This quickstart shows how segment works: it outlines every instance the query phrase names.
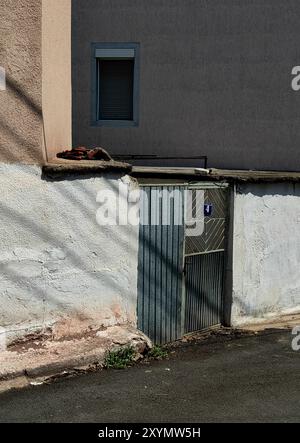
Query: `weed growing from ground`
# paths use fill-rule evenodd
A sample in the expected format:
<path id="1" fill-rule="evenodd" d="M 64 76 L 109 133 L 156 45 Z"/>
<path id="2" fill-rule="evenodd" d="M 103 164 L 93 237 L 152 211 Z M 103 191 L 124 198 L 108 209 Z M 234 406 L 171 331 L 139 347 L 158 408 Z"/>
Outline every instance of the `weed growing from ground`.
<path id="1" fill-rule="evenodd" d="M 133 348 L 131 347 L 124 347 L 126 348 L 121 348 L 116 350 L 107 352 L 104 364 L 105 368 L 110 369 L 108 368 L 117 369 L 124 369 L 132 364 L 135 356 L 135 352 Z"/>
<path id="2" fill-rule="evenodd" d="M 168 357 L 168 352 L 160 346 L 156 345 L 149 351 L 148 355 L 149 357 L 150 358 L 154 358 L 152 359 L 160 360 L 164 359 Z"/>

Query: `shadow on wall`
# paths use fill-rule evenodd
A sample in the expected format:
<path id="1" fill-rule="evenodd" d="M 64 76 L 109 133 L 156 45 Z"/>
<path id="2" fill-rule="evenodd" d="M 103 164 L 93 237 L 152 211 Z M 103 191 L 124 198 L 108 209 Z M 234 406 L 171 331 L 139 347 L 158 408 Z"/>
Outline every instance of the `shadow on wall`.
<path id="1" fill-rule="evenodd" d="M 25 240 L 34 236 L 36 244 L 29 247 L 38 247 L 40 251 L 44 248 L 63 251 L 70 266 L 75 272 L 87 273 L 91 286 L 100 290 L 104 282 L 99 279 L 99 274 L 91 268 L 89 257 L 95 253 L 101 254 L 100 266 L 105 267 L 105 263 L 110 263 L 110 258 L 107 254 L 108 248 L 103 245 L 103 249 L 99 251 L 97 238 L 99 234 L 99 229 L 103 230 L 96 222 L 96 202 L 97 186 L 95 186 L 95 193 L 85 186 L 82 180 L 73 181 L 69 187 L 62 183 L 50 187 L 53 195 L 53 208 L 60 211 L 60 220 L 64 226 L 59 226 L 58 220 L 45 220 L 45 214 L 25 212 L 9 200 L 6 205 L 2 200 L 0 210 L 2 221 L 6 226 L 17 225 L 18 232 L 17 237 L 21 240 L 19 245 L 15 243 L 13 247 L 21 247 Z M 112 250 L 126 250 L 129 255 L 135 253 L 135 249 L 126 230 L 127 229 L 106 228 L 107 236 L 107 243 Z M 55 305 L 59 313 L 66 310 L 65 304 L 51 293 L 51 284 L 46 291 L 42 285 L 38 287 L 32 279 L 30 283 L 32 290 L 31 298 L 38 299 L 41 303 Z M 21 267 L 18 273 L 9 262 L 6 264 L 2 263 L 2 277 L 25 287 L 29 277 L 23 273 Z M 105 273 L 105 284 L 109 293 L 113 292 L 117 294 L 121 294 L 123 289 L 114 273 Z M 36 197 L 43 200 L 39 207 L 47 209 L 52 204 L 49 200 L 49 194 L 41 183 L 41 188 L 36 190 Z M 58 234 L 60 229 L 66 229 L 72 239 L 71 243 Z M 82 315 L 82 311 L 72 307 L 72 315 Z M 84 250 L 77 249 L 80 244 L 84 244 Z M 86 238 L 87 233 L 94 233 L 95 238 L 91 238 L 91 234 Z M 23 198 L 26 198 L 26 191 L 22 190 Z M 99 290 L 99 301 L 103 294 Z M 91 245 L 95 242 L 94 250 Z M 75 221 L 69 223 L 73 217 Z M 76 299 L 76 287 L 74 296 Z M 63 290 L 62 297 L 65 295 Z M 44 193 L 48 195 L 43 197 Z"/>
<path id="2" fill-rule="evenodd" d="M 30 331 L 24 326 L 26 317 L 32 319 L 33 329 L 48 327 L 46 312 L 50 310 L 55 315 L 54 320 L 62 321 L 69 317 L 81 319 L 81 324 L 86 326 L 92 323 L 87 321 L 83 307 L 88 306 L 89 300 L 81 300 L 80 290 L 75 288 L 74 297 L 68 307 L 66 303 L 66 291 L 62 290 L 60 299 L 57 281 L 48 278 L 46 267 L 42 264 L 42 273 L 36 279 L 29 275 L 15 251 L 19 249 L 28 250 L 28 255 L 35 249 L 37 254 L 46 250 L 56 250 L 63 251 L 70 269 L 87 276 L 93 290 L 99 292 L 98 307 L 95 318 L 103 316 L 100 307 L 103 288 L 107 287 L 108 293 L 121 294 L 123 289 L 113 273 L 92 270 L 88 255 L 93 255 L 93 240 L 97 245 L 97 237 L 101 228 L 96 223 L 96 208 L 97 183 L 94 177 L 94 186 L 85 186 L 85 180 L 73 178 L 72 182 L 53 183 L 41 179 L 40 169 L 24 165 L 21 163 L 41 163 L 42 153 L 42 131 L 43 117 L 41 107 L 21 85 L 8 74 L 6 81 L 7 89 L 4 103 L 14 112 L 0 113 L 0 140 L 2 167 L 2 194 L 0 204 L 0 215 L 4 238 L 0 245 L 2 252 L 0 279 L 3 293 L 15 310 L 20 312 L 21 320 L 16 329 Z M 121 247 L 130 254 L 135 252 L 133 242 L 119 229 L 111 229 L 106 239 L 112 250 Z M 9 331 L 14 329 L 13 314 L 8 322 L 4 312 L 12 308 L 7 305 L 0 315 L 2 326 L 7 325 Z M 101 257 L 99 266 L 105 269 L 105 262 L 109 263 L 106 247 L 96 251 Z M 30 124 L 35 132 L 35 138 L 31 140 L 26 131 L 26 124 Z M 72 241 L 68 241 L 58 233 L 60 229 L 68 230 Z M 112 310 L 119 316 L 116 298 L 111 300 Z M 84 251 L 75 247 L 78 240 L 85 246 Z M 115 179 L 117 184 L 118 177 L 105 177 L 106 184 Z M 72 280 L 72 275 L 68 276 L 62 272 L 62 278 Z M 52 206 L 54 215 L 49 220 L 48 215 Z M 75 213 L 77 220 L 69 223 Z M 22 301 L 22 290 L 27 294 Z M 90 227 L 87 239 L 86 226 Z M 23 128 L 23 117 L 27 122 Z M 82 332 L 78 321 L 78 332 Z M 129 269 L 128 280 L 132 277 Z M 10 167 L 9 163 L 19 164 Z M 59 212 L 60 227 L 57 219 Z M 6 260 L 4 256 L 13 258 Z"/>
<path id="3" fill-rule="evenodd" d="M 14 247 L 22 246 L 26 237 L 25 232 L 33 234 L 38 240 L 41 245 L 46 244 L 50 248 L 64 251 L 67 258 L 74 268 L 84 273 L 89 274 L 96 287 L 99 283 L 99 277 L 96 273 L 92 274 L 85 256 L 61 239 L 55 232 L 56 226 L 49 229 L 49 224 L 44 222 L 42 213 L 26 213 L 8 200 L 2 199 L 0 208 L 2 220 L 9 229 L 12 220 L 18 225 L 19 245 L 15 243 Z M 85 237 L 85 225 L 93 223 L 94 227 L 95 237 L 99 228 L 96 224 L 94 211 L 96 199 L 96 194 L 84 185 L 82 180 L 77 181 L 74 177 L 71 186 L 55 186 L 55 193 L 60 195 L 58 199 L 61 211 L 66 214 L 65 225 L 70 223 L 65 208 L 75 212 L 80 212 L 80 218 L 70 226 L 70 231 L 73 238 L 77 239 Z M 35 102 L 29 94 L 15 80 L 8 76 L 7 81 L 7 89 L 10 99 L 14 97 L 17 104 L 22 110 L 26 109 L 32 120 L 42 130 L 43 119 L 41 106 Z M 42 156 L 42 132 L 39 144 L 29 141 L 25 134 L 2 120 L 0 124 L 0 128 L 8 137 L 11 143 L 20 147 L 27 158 L 34 162 Z M 38 285 L 32 279 L 31 284 L 32 293 L 31 298 L 36 299 L 41 305 L 52 304 L 57 312 L 65 312 L 65 304 L 51 292 L 51 288 L 46 290 L 43 285 Z M 109 243 L 112 249 L 120 247 L 130 255 L 136 252 L 132 243 L 121 233 L 120 229 L 111 228 L 109 232 Z M 14 269 L 11 263 L 1 263 L 2 276 L 17 286 L 26 286 L 29 277 L 25 274 Z M 1 154 L 3 160 L 13 163 L 18 163 L 20 159 L 18 150 L 8 149 L 4 141 Z M 111 290 L 122 294 L 122 289 L 113 274 L 106 276 L 105 283 Z M 37 196 L 41 199 L 43 206 L 38 206 L 42 209 L 51 203 L 47 197 L 43 195 L 43 186 L 47 185 L 47 182 L 41 182 L 41 188 L 36 189 Z M 163 264 L 172 273 L 177 272 L 177 268 L 172 269 L 173 265 L 165 255 L 162 259 Z M 110 182 L 111 189 L 117 194 L 117 180 L 112 180 L 112 177 L 106 177 Z M 72 315 L 80 318 L 82 311 L 75 305 L 72 309 Z M 103 249 L 101 258 L 103 263 L 110 260 Z M 148 247 L 151 252 L 157 252 L 153 244 L 149 242 Z M 26 191 L 20 188 L 20 192 L 26 197 Z M 207 297 L 207 304 L 211 303 Z M 29 199 L 28 204 L 32 204 Z M 132 294 L 133 299 L 136 294 Z M 89 242 L 93 241 L 90 237 Z M 26 167 L 22 171 L 26 171 Z"/>
<path id="4" fill-rule="evenodd" d="M 26 90 L 19 85 L 10 75 L 7 75 L 6 82 L 6 91 L 1 92 L 1 94 L 7 94 L 8 98 L 3 105 L 2 112 L 0 112 L 0 159 L 5 162 L 14 163 L 22 162 L 29 163 L 43 163 L 43 120 L 42 109 L 40 105 L 36 103 Z"/>

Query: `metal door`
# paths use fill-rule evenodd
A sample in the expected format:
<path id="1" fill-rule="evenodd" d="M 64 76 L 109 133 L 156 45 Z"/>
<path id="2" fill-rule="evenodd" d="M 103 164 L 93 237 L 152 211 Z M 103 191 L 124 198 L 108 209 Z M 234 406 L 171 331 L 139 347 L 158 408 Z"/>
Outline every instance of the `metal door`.
<path id="1" fill-rule="evenodd" d="M 221 323 L 223 314 L 223 289 L 225 250 L 225 235 L 227 204 L 227 190 L 223 187 L 210 187 L 205 190 L 202 184 L 194 187 L 180 186 L 150 186 L 142 187 L 141 204 L 140 202 L 141 216 L 139 247 L 138 290 L 138 327 L 150 337 L 153 342 L 161 344 L 175 340 L 187 333 L 204 329 Z M 203 224 L 203 228 L 198 235 L 191 235 L 191 229 L 187 227 L 188 214 L 192 214 L 193 220 Z M 201 196 L 199 203 L 196 190 L 200 192 Z M 204 217 L 204 207 L 209 210 Z M 165 217 L 166 213 L 169 218 L 166 223 Z"/>
<path id="2" fill-rule="evenodd" d="M 181 335 L 181 315 L 183 263 L 184 225 L 184 188 L 179 186 L 155 186 L 151 187 L 142 187 L 140 207 L 141 211 L 141 218 L 139 248 L 138 293 L 138 328 L 144 332 L 156 343 L 166 343 L 178 339 Z"/>
<path id="3" fill-rule="evenodd" d="M 197 220 L 203 228 L 198 235 L 186 235 L 185 240 L 185 294 L 184 333 L 192 332 L 205 329 L 222 323 L 223 317 L 223 295 L 224 283 L 225 245 L 225 241 L 227 206 L 227 188 L 220 186 L 205 189 L 197 187 L 190 188 L 186 198 L 186 204 L 188 213 L 193 213 L 193 219 Z"/>

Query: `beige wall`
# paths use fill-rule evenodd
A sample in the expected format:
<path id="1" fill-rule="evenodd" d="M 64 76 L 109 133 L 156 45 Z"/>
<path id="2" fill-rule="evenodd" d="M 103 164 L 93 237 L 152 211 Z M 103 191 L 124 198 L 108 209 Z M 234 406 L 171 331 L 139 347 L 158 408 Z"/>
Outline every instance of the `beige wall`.
<path id="1" fill-rule="evenodd" d="M 0 162 L 11 163 L 15 162 L 32 163 L 39 163 L 43 162 L 42 127 L 42 117 L 41 106 L 42 102 L 41 53 L 41 0 L 0 0 L 0 66 L 4 68 L 6 73 L 6 90 L 0 90 Z"/>
<path id="2" fill-rule="evenodd" d="M 71 89 L 71 0 L 42 0 L 43 15 L 42 16 L 42 40 L 43 86 L 42 90 L 43 104 L 43 111 L 45 135 L 45 141 L 49 160 L 64 148 L 70 147 L 72 142 L 71 123 L 72 118 L 71 113 L 72 96 Z"/>
<path id="3" fill-rule="evenodd" d="M 71 0 L 0 0 L 0 67 L 5 69 L 6 77 L 6 90 L 0 90 L 0 162 L 11 163 L 19 162 L 33 164 L 41 164 L 55 156 L 62 148 L 71 146 Z M 46 144 L 47 154 L 44 149 Z"/>

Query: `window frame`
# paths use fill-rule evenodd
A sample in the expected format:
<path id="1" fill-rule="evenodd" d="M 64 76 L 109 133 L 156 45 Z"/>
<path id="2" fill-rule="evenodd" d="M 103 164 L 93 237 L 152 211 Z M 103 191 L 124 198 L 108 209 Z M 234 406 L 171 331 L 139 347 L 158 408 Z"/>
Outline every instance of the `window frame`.
<path id="1" fill-rule="evenodd" d="M 110 127 L 133 127 L 139 125 L 139 87 L 140 65 L 140 43 L 92 43 L 91 47 L 92 53 L 92 77 L 91 104 L 92 108 L 91 113 L 92 118 L 91 124 L 92 126 L 101 127 L 105 126 Z M 133 120 L 104 120 L 98 119 L 99 94 L 98 75 L 98 59 L 106 59 L 116 60 L 127 59 L 134 59 L 133 97 Z M 101 49 L 106 55 L 102 57 L 96 54 L 101 53 Z M 133 54 L 133 57 L 127 54 Z"/>

